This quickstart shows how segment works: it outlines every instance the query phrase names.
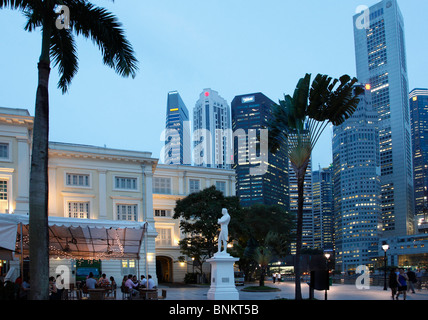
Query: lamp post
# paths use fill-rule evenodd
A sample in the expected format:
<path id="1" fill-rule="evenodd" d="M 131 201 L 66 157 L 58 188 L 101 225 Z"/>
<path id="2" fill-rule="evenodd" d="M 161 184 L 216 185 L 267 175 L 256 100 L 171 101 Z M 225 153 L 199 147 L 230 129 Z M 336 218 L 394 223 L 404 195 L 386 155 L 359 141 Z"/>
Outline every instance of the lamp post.
<path id="1" fill-rule="evenodd" d="M 326 252 L 324 255 L 326 259 L 327 276 L 327 281 L 329 281 L 329 259 L 331 255 L 329 255 L 331 254 Z M 327 300 L 327 288 L 325 291 L 325 300 Z"/>
<path id="2" fill-rule="evenodd" d="M 389 245 L 385 242 L 387 241 L 383 241 L 382 246 L 383 251 L 384 249 L 384 290 L 387 290 L 387 256 L 387 250 L 389 249 Z"/>

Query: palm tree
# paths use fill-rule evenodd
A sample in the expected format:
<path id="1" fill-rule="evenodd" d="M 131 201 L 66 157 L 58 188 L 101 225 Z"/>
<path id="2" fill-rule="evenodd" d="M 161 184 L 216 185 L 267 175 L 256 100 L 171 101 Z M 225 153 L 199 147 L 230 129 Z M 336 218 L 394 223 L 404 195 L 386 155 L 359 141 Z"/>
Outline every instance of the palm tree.
<path id="1" fill-rule="evenodd" d="M 304 192 L 304 180 L 312 151 L 326 127 L 330 124 L 334 126 L 340 125 L 354 113 L 359 102 L 358 96 L 364 91 L 359 87 L 354 85 L 358 82 L 356 78 L 351 79 L 348 75 L 344 75 L 338 80 L 319 73 L 311 84 L 311 74 L 306 74 L 304 78 L 300 79 L 295 90 L 293 97 L 286 95 L 283 100 L 273 106 L 273 117 L 269 124 L 269 147 L 272 152 L 276 153 L 284 142 L 288 140 L 288 155 L 293 169 L 297 177 L 298 191 L 298 206 L 296 228 L 295 283 L 295 300 L 301 300 L 301 270 L 300 265 L 302 242 L 302 236 Z"/>
<path id="2" fill-rule="evenodd" d="M 54 67 L 58 67 L 59 77 L 58 87 L 63 93 L 67 92 L 72 80 L 78 69 L 78 61 L 74 35 L 81 35 L 92 40 L 99 48 L 103 56 L 103 63 L 112 68 L 121 76 L 126 77 L 130 76 L 135 77 L 137 70 L 137 63 L 132 47 L 126 39 L 120 24 L 115 16 L 103 8 L 97 7 L 85 0 L 0 0 L 0 9 L 6 8 L 21 11 L 27 20 L 24 30 L 31 32 L 41 27 L 42 33 L 42 40 L 41 53 L 38 64 L 38 84 L 36 96 L 30 180 L 30 197 L 29 201 L 30 221 L 30 276 L 32 284 L 31 299 L 36 300 L 48 300 L 49 250 L 48 221 L 48 153 L 49 125 L 49 99 L 48 88 L 51 60 Z M 66 11 L 70 12 L 70 16 L 61 13 Z"/>

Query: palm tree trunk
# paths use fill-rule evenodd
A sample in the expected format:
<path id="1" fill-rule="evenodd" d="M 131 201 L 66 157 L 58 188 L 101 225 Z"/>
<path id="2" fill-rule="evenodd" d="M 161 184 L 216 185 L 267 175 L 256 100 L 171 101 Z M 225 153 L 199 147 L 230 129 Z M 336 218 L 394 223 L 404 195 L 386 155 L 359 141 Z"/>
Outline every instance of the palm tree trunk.
<path id="1" fill-rule="evenodd" d="M 49 128 L 49 106 L 48 85 L 50 70 L 49 63 L 40 61 L 38 65 L 38 85 L 36 99 L 31 166 L 30 183 L 30 197 L 29 201 L 30 217 L 29 239 L 30 247 L 30 273 L 31 285 L 30 296 L 31 300 L 47 300 L 49 297 L 49 241 L 48 218 L 48 150 Z"/>
<path id="2" fill-rule="evenodd" d="M 303 165 L 298 168 L 293 165 L 294 170 L 297 178 L 298 194 L 298 207 L 297 211 L 296 234 L 296 251 L 294 268 L 295 274 L 295 300 L 302 300 L 301 283 L 301 254 L 302 244 L 303 222 L 304 193 L 304 181 L 306 173 L 307 168 L 309 163 L 309 157 Z"/>

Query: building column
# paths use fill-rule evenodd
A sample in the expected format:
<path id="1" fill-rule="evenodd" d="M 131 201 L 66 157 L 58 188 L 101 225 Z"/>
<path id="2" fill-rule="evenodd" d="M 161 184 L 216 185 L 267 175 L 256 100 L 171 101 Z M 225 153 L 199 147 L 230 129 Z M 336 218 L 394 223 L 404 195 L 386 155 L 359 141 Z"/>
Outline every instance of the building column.
<path id="1" fill-rule="evenodd" d="M 153 201 L 153 173 L 151 165 L 142 165 L 143 177 L 143 190 L 142 188 L 143 194 L 143 221 L 148 222 L 154 226 Z"/>
<path id="2" fill-rule="evenodd" d="M 107 170 L 98 169 L 99 181 L 99 219 L 107 219 L 107 189 L 106 191 L 107 185 L 106 176 Z"/>
<path id="3" fill-rule="evenodd" d="M 30 170 L 30 157 L 29 142 L 28 138 L 24 137 L 18 137 L 18 149 L 17 156 L 18 160 L 17 177 L 17 189 L 16 206 L 14 212 L 20 214 L 29 214 L 29 192 Z"/>

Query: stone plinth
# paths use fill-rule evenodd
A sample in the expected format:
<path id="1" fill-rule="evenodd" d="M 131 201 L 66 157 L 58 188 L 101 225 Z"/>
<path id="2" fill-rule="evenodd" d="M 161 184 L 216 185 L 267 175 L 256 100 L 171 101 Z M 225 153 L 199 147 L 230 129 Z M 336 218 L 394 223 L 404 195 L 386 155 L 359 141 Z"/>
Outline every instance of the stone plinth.
<path id="1" fill-rule="evenodd" d="M 213 258 L 207 260 L 211 265 L 211 285 L 207 295 L 207 300 L 239 300 L 239 293 L 235 285 L 234 274 L 234 270 L 233 266 L 235 262 L 239 260 L 239 259 L 232 257 L 230 254 L 223 252 L 219 253 L 216 253 Z"/>

